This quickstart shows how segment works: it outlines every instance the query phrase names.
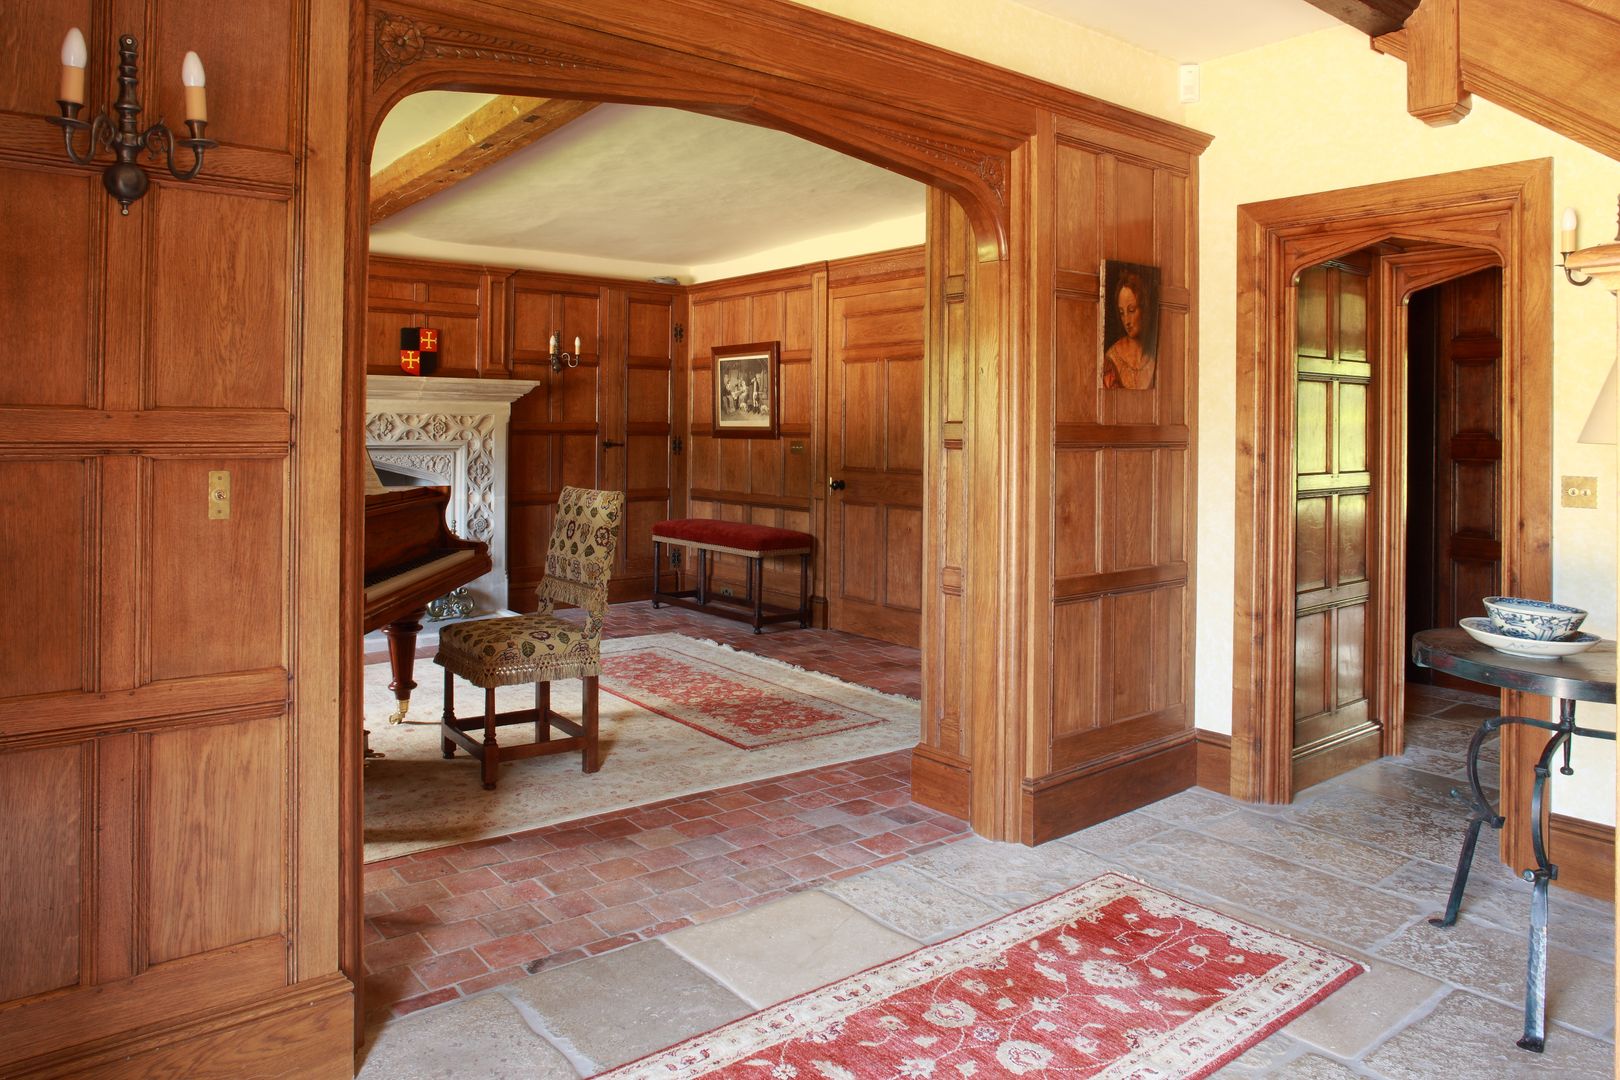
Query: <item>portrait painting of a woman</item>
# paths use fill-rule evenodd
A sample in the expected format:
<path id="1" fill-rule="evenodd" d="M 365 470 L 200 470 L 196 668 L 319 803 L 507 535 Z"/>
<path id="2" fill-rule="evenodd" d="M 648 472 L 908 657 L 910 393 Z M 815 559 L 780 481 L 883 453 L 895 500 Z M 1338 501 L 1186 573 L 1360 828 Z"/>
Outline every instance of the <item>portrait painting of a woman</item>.
<path id="1" fill-rule="evenodd" d="M 1157 267 L 1108 260 L 1104 265 L 1104 346 L 1101 381 L 1104 388 L 1136 390 L 1153 388 L 1156 373 L 1158 318 L 1157 300 L 1159 272 Z"/>

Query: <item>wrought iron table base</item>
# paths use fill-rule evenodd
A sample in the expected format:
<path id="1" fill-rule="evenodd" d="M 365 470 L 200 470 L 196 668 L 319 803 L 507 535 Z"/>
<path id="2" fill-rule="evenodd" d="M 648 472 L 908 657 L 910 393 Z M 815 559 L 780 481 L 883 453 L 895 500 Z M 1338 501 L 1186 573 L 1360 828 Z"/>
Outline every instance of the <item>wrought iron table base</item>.
<path id="1" fill-rule="evenodd" d="M 1500 830 L 1505 822 L 1484 793 L 1479 776 L 1479 752 L 1488 735 L 1510 725 L 1526 726 L 1554 732 L 1535 767 L 1530 816 L 1533 851 L 1538 864 L 1521 875 L 1533 885 L 1526 988 L 1524 1034 L 1517 1042 L 1518 1047 L 1540 1054 L 1545 1048 L 1548 900 L 1549 883 L 1557 878 L 1557 867 L 1548 860 L 1543 830 L 1545 790 L 1553 760 L 1561 749 L 1564 761 L 1559 770 L 1563 776 L 1574 775 L 1570 762 L 1572 736 L 1577 735 L 1615 741 L 1615 732 L 1579 728 L 1575 723 L 1575 700 L 1559 699 L 1559 723 L 1518 716 L 1498 716 L 1484 721 L 1471 740 L 1467 756 L 1467 769 L 1473 804 L 1473 816 L 1468 825 L 1444 916 L 1428 920 L 1437 927 L 1450 927 L 1456 922 L 1482 825 Z"/>

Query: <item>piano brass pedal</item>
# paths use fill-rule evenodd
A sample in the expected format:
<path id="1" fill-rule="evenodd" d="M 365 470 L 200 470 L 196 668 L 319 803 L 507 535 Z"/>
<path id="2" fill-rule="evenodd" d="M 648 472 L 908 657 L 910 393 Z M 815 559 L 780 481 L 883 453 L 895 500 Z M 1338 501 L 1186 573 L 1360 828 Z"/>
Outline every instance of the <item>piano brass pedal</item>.
<path id="1" fill-rule="evenodd" d="M 403 723 L 410 707 L 410 703 L 409 699 L 399 700 L 396 710 L 389 715 L 388 722 L 391 725 L 397 725 Z"/>

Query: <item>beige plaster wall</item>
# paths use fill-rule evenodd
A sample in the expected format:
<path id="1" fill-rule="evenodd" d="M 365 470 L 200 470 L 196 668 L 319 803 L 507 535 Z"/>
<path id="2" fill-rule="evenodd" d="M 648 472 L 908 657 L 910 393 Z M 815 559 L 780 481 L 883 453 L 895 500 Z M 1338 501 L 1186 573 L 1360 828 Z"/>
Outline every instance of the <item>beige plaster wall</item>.
<path id="1" fill-rule="evenodd" d="M 805 5 L 981 60 L 1134 109 L 1180 122 L 1185 108 L 1178 101 L 1176 62 L 1115 38 L 1006 0 L 800 0 Z M 942 9 L 949 10 L 949 17 L 941 18 Z"/>
<path id="2" fill-rule="evenodd" d="M 1235 346 L 1236 208 L 1242 203 L 1535 158 L 1554 159 L 1554 208 L 1575 207 L 1582 217 L 1581 245 L 1607 242 L 1614 231 L 1620 164 L 1482 100 L 1459 125 L 1430 129 L 1405 112 L 1405 64 L 1371 52 L 1366 37 L 1345 28 L 1328 30 L 1203 65 L 1203 101 L 1186 109 L 1185 122 L 1216 136 L 1201 162 L 1200 365 L 1197 725 L 1214 731 L 1231 731 L 1232 605 L 1234 590 Z M 1554 474 L 1598 476 L 1599 509 L 1553 509 L 1554 599 L 1590 609 L 1587 628 L 1612 638 L 1616 630 L 1616 449 L 1575 442 L 1616 351 L 1616 299 L 1600 287 L 1573 288 L 1559 276 L 1554 287 Z M 1613 744 L 1578 739 L 1575 777 L 1556 780 L 1555 805 L 1559 812 L 1611 824 L 1615 819 Z M 1613 728 L 1614 709 L 1582 705 L 1582 722 Z"/>

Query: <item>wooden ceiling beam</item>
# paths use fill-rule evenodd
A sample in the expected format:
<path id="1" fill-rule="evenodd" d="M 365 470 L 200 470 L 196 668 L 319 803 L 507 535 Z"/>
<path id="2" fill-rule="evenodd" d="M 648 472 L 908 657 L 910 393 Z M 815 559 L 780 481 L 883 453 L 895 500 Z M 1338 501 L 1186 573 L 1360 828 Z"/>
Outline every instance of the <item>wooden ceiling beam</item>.
<path id="1" fill-rule="evenodd" d="M 506 96 L 497 97 L 459 122 L 375 173 L 371 179 L 369 218 L 372 225 L 474 175 L 552 133 L 596 107 L 597 102 Z"/>
<path id="2" fill-rule="evenodd" d="M 1402 28 L 1408 19 L 1419 6 L 1419 0 L 1306 0 L 1313 6 L 1372 37 L 1380 36 Z"/>

